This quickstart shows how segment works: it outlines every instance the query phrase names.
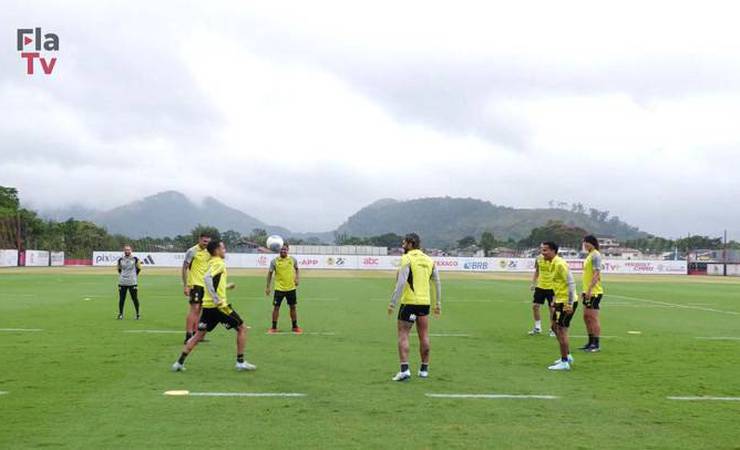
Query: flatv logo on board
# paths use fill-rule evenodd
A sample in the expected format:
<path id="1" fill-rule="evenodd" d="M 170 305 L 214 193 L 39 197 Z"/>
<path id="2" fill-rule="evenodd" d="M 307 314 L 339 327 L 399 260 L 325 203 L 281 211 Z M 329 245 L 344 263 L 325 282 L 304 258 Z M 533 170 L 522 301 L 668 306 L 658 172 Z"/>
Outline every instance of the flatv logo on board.
<path id="1" fill-rule="evenodd" d="M 56 65 L 57 57 L 45 52 L 57 52 L 59 49 L 59 39 L 58 35 L 51 33 L 42 34 L 40 26 L 35 28 L 23 28 L 17 30 L 17 51 L 21 52 L 19 57 L 26 60 L 26 73 L 29 75 L 34 75 L 37 61 L 44 74 L 51 75 Z"/>

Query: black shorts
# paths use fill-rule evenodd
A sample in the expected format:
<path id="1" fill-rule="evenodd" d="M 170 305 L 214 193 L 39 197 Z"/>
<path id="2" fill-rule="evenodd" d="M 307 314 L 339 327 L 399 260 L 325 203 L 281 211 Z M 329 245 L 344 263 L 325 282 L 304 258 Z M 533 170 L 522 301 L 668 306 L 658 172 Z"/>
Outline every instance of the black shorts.
<path id="1" fill-rule="evenodd" d="M 200 286 L 194 286 L 190 290 L 189 304 L 202 304 L 203 300 L 204 292 L 204 287 Z"/>
<path id="2" fill-rule="evenodd" d="M 541 305 L 547 300 L 549 306 L 552 304 L 554 297 L 554 290 L 550 289 L 544 289 L 536 287 L 534 291 L 533 298 L 533 303 Z"/>
<path id="3" fill-rule="evenodd" d="M 582 295 L 582 300 L 585 308 L 587 309 L 600 310 L 600 304 L 603 295 L 599 294 L 590 298 L 591 299 L 586 299 L 585 292 Z"/>
<path id="4" fill-rule="evenodd" d="M 572 312 L 568 313 L 564 311 L 564 303 L 556 303 L 554 311 L 551 318 L 553 323 L 557 323 L 561 327 L 568 328 L 577 308 L 578 302 L 574 302 L 572 306 Z"/>
<path id="5" fill-rule="evenodd" d="M 277 307 L 281 306 L 283 299 L 286 299 L 289 306 L 293 306 L 297 304 L 297 293 L 295 289 L 290 291 L 283 291 L 275 290 L 274 294 L 273 305 Z"/>
<path id="6" fill-rule="evenodd" d="M 399 309 L 398 316 L 398 320 L 413 323 L 415 322 L 417 317 L 421 316 L 425 316 L 429 315 L 430 309 L 430 305 L 414 305 L 402 304 Z"/>
<path id="7" fill-rule="evenodd" d="M 229 305 L 222 308 L 202 308 L 201 315 L 198 326 L 198 330 L 211 332 L 220 323 L 224 324 L 226 329 L 235 329 L 242 325 L 243 321 L 237 313 Z"/>

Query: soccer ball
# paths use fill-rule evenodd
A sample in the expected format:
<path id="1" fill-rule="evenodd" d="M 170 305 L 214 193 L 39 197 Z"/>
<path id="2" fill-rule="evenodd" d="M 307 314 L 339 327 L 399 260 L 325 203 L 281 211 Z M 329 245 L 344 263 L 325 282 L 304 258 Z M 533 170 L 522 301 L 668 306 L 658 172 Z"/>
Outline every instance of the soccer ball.
<path id="1" fill-rule="evenodd" d="M 272 235 L 267 238 L 267 239 L 266 243 L 268 248 L 274 252 L 279 252 L 283 246 L 284 242 L 283 238 L 277 235 Z"/>

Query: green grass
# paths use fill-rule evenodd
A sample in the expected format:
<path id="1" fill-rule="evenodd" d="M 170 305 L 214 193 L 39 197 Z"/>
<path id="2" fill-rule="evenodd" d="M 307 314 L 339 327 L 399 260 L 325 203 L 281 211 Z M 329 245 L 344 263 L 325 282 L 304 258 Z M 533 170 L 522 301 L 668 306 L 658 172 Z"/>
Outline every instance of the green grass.
<path id="1" fill-rule="evenodd" d="M 189 357 L 185 374 L 168 371 L 181 350 L 181 334 L 132 334 L 123 330 L 181 330 L 187 307 L 175 273 L 145 273 L 141 281 L 143 321 L 131 321 L 131 303 L 127 303 L 127 321 L 114 321 L 116 306 L 115 277 L 98 271 L 77 273 L 3 270 L 0 275 L 0 328 L 41 328 L 42 332 L 0 332 L 0 392 L 0 448 L 55 447 L 80 448 L 230 447 L 443 448 L 493 447 L 498 448 L 740 448 L 740 402 L 682 402 L 667 400 L 666 396 L 740 396 L 740 341 L 698 341 L 697 336 L 740 336 L 740 285 L 737 281 L 677 278 L 608 278 L 602 315 L 604 351 L 599 354 L 577 354 L 571 373 L 549 373 L 545 367 L 558 356 L 554 338 L 525 336 L 531 326 L 527 280 L 446 277 L 444 316 L 432 322 L 433 333 L 466 333 L 471 337 L 432 337 L 431 378 L 396 384 L 389 381 L 396 371 L 395 321 L 384 314 L 393 281 L 387 277 L 340 274 L 333 278 L 306 273 L 299 294 L 300 324 L 309 332 L 333 332 L 337 335 L 266 336 L 271 305 L 262 295 L 263 277 L 231 276 L 238 286 L 230 301 L 252 328 L 246 358 L 260 367 L 255 373 L 234 372 L 234 334 L 219 328 Z M 296 392 L 308 394 L 303 398 L 220 398 L 163 396 L 163 391 L 176 389 L 198 392 Z M 426 398 L 425 393 L 558 394 L 559 400 L 454 400 Z M 579 313 L 570 333 L 585 334 Z M 412 369 L 418 368 L 417 343 L 412 343 Z M 285 331 L 290 323 L 284 308 L 281 326 Z M 687 307 L 672 307 L 650 301 L 666 302 Z"/>

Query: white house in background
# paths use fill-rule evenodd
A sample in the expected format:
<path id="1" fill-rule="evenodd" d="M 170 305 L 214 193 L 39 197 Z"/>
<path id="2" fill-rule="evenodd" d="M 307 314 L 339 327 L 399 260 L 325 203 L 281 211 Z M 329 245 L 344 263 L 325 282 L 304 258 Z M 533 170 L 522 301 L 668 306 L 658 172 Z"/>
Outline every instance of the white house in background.
<path id="1" fill-rule="evenodd" d="M 597 240 L 599 241 L 600 247 L 602 250 L 610 248 L 616 248 L 620 245 L 616 238 L 612 236 L 597 236 Z"/>
<path id="2" fill-rule="evenodd" d="M 613 259 L 634 260 L 643 259 L 644 255 L 640 250 L 630 248 L 620 247 L 602 249 L 601 252 L 606 258 Z"/>

